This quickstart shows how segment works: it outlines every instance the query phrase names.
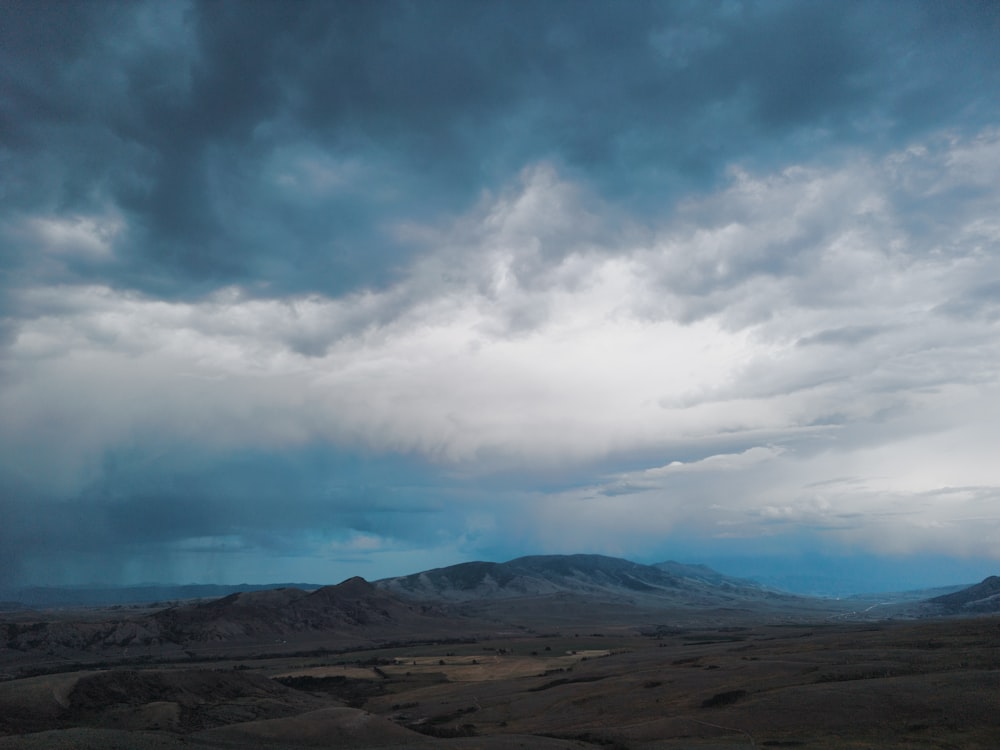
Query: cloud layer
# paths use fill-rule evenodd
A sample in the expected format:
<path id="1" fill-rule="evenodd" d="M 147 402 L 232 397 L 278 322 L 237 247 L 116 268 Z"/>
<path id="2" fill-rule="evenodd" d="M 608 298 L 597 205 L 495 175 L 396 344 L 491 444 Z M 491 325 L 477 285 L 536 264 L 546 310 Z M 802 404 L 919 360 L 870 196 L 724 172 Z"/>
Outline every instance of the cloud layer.
<path id="1" fill-rule="evenodd" d="M 8 5 L 2 12 L 1 194 L 0 355 L 0 544 L 9 581 L 307 578 L 401 573 L 463 559 L 535 551 L 598 551 L 654 559 L 696 539 L 707 552 L 823 548 L 837 554 L 996 556 L 1000 470 L 993 468 L 1000 403 L 1000 212 L 996 13 L 981 4 L 898 4 L 498 5 L 431 3 Z"/>

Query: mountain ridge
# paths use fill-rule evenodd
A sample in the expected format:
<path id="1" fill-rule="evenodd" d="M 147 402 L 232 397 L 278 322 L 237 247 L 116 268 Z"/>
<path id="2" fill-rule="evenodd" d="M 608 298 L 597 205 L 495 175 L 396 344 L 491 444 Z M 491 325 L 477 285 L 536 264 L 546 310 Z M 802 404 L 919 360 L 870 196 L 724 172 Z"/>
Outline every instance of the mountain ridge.
<path id="1" fill-rule="evenodd" d="M 671 561 L 648 565 L 619 558 L 593 554 L 535 555 L 521 557 L 502 563 L 474 561 L 376 581 L 372 585 L 405 598 L 447 602 L 460 602 L 549 596 L 569 593 L 602 597 L 606 599 L 640 600 L 647 604 L 660 601 L 664 604 L 681 603 L 707 606 L 725 604 L 737 599 L 797 598 L 792 595 L 770 590 L 753 581 L 725 576 L 704 565 L 687 565 Z"/>
<path id="2" fill-rule="evenodd" d="M 276 649 L 287 642 L 366 643 L 397 639 L 400 633 L 430 637 L 449 637 L 474 623 L 460 623 L 439 608 L 418 602 L 405 601 L 379 590 L 360 577 L 310 591 L 292 587 L 235 593 L 208 601 L 185 602 L 152 612 L 113 613 L 111 618 L 70 620 L 60 613 L 54 620 L 41 612 L 36 619 L 0 623 L 0 653 L 15 663 L 34 653 L 44 653 L 59 661 L 81 661 L 129 655 L 133 658 L 158 656 L 225 643 L 238 648 L 258 647 L 266 643 Z"/>
<path id="3" fill-rule="evenodd" d="M 11 606 L 19 604 L 21 608 L 95 606 L 126 606 L 222 597 L 234 593 L 290 588 L 309 590 L 320 588 L 321 584 L 279 582 L 267 584 L 171 584 L 149 583 L 119 586 L 97 585 L 51 586 L 25 586 L 0 589 L 0 600 Z"/>
<path id="4" fill-rule="evenodd" d="M 817 618 L 864 619 L 980 614 L 1000 611 L 1000 576 L 991 576 L 973 586 L 932 598 L 846 600 L 841 603 L 771 590 L 755 581 L 726 576 L 704 565 L 688 565 L 671 561 L 648 565 L 601 555 L 530 555 L 501 563 L 474 561 L 371 582 L 356 576 L 333 585 L 315 588 L 281 587 L 235 592 L 210 600 L 190 600 L 148 610 L 26 611 L 12 611 L 0 624 L 0 663 L 29 663 L 41 654 L 53 664 L 92 662 L 107 658 L 142 659 L 214 648 L 287 650 L 344 644 L 370 644 L 408 639 L 439 639 L 509 627 L 570 628 L 578 622 L 601 622 L 619 627 L 654 622 L 668 613 L 672 622 L 731 623 L 751 619 L 804 621 Z"/>
<path id="5" fill-rule="evenodd" d="M 991 613 L 1000 612 L 1000 576 L 993 575 L 986 578 L 981 582 L 955 592 L 925 600 L 929 604 L 937 606 L 950 613 Z"/>

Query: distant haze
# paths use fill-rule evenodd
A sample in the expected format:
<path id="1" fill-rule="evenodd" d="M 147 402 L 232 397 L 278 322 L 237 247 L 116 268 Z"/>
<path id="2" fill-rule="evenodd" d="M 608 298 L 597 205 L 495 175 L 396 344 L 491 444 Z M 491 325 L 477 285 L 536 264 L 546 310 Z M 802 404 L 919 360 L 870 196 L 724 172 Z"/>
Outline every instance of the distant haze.
<path id="1" fill-rule="evenodd" d="M 973 582 L 1000 570 L 1000 6 L 981 2 L 473 3 L 469 2 L 155 2 L 0 4 L 0 530 L 0 585 L 72 583 L 338 581 L 356 574 L 372 580 L 470 560 L 504 560 L 524 554 L 594 552 L 650 562 L 675 558 L 817 594 Z"/>

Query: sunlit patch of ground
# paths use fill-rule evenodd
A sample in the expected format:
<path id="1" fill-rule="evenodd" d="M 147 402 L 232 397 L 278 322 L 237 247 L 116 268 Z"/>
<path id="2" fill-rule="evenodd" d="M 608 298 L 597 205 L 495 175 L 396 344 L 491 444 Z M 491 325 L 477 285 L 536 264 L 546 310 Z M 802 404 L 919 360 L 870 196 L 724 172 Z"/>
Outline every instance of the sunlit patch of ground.
<path id="1" fill-rule="evenodd" d="M 558 655 L 460 654 L 442 656 L 438 655 L 413 654 L 395 657 L 393 664 L 380 665 L 376 668 L 349 665 L 345 664 L 313 667 L 287 671 L 273 676 L 277 678 L 309 677 L 316 678 L 339 677 L 376 680 L 394 677 L 432 675 L 443 675 L 449 682 L 480 682 L 531 676 L 565 670 L 585 660 L 607 656 L 612 652 L 607 649 L 587 649 Z"/>
<path id="2" fill-rule="evenodd" d="M 284 671 L 271 676 L 277 679 L 304 677 L 318 678 L 341 677 L 355 679 L 367 679 L 376 680 L 381 678 L 371 667 L 361 667 L 349 665 L 331 665 Z"/>

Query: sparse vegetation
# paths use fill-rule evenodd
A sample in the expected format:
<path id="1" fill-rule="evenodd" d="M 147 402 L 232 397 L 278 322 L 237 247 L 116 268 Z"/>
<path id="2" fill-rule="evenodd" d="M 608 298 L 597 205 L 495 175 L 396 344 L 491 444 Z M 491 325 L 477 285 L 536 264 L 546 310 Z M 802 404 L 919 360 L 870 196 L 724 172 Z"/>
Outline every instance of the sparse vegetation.
<path id="1" fill-rule="evenodd" d="M 370 697 L 386 694 L 386 689 L 381 683 L 371 680 L 351 678 L 343 676 L 317 677 L 305 676 L 276 677 L 274 680 L 288 687 L 298 690 L 311 693 L 321 693 L 336 697 L 347 705 L 356 708 L 361 708 Z"/>
<path id="2" fill-rule="evenodd" d="M 621 611 L 596 605 L 585 611 L 594 619 L 563 619 L 563 601 L 546 612 L 541 601 L 531 601 L 532 629 L 507 621 L 526 609 L 489 604 L 489 622 L 451 613 L 433 621 L 438 632 L 411 630 L 409 639 L 399 639 L 400 628 L 336 639 L 307 629 L 285 635 L 279 645 L 272 636 L 234 641 L 184 640 L 182 629 L 172 630 L 179 643 L 130 641 L 128 647 L 102 651 L 101 622 L 93 620 L 82 630 L 79 649 L 57 654 L 51 633 L 69 642 L 75 627 L 64 622 L 4 622 L 0 636 L 21 646 L 2 653 L 5 682 L 0 680 L 0 750 L 13 750 L 27 731 L 105 732 L 108 746 L 128 746 L 138 730 L 159 738 L 158 750 L 207 750 L 219 747 L 266 747 L 277 736 L 288 750 L 309 745 L 308 737 L 351 737 L 337 745 L 351 748 L 448 743 L 475 736 L 484 749 L 546 743 L 552 748 L 684 746 L 740 736 L 760 747 L 993 747 L 1000 728 L 994 702 L 996 671 L 1000 669 L 1000 620 L 994 617 L 918 622 L 850 623 L 836 620 L 747 618 L 745 614 L 677 612 L 674 626 L 623 625 Z"/>
<path id="3" fill-rule="evenodd" d="M 704 708 L 708 708 L 731 705 L 747 695 L 747 690 L 731 690 L 716 694 L 711 697 L 704 700 L 701 705 Z"/>

